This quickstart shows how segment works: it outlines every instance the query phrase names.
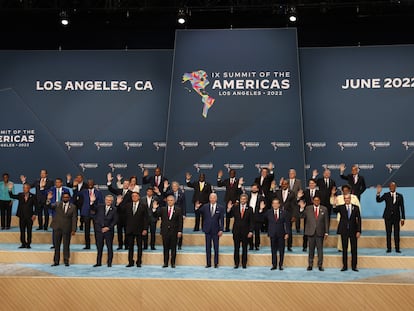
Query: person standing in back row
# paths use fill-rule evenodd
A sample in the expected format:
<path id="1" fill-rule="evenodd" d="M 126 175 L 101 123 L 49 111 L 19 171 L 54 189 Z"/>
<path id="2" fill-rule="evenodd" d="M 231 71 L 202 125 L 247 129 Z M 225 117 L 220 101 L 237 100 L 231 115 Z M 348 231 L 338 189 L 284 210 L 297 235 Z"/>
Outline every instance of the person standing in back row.
<path id="1" fill-rule="evenodd" d="M 192 177 L 190 173 L 186 173 L 186 182 L 187 186 L 194 189 L 192 200 L 194 207 L 198 205 L 201 206 L 209 202 L 209 197 L 212 192 L 212 188 L 210 183 L 206 182 L 204 173 L 200 173 L 198 181 L 191 182 L 191 177 Z M 195 207 L 195 222 L 194 231 L 199 231 L 200 225 L 200 214 L 199 210 Z"/>
<path id="2" fill-rule="evenodd" d="M 345 169 L 346 169 L 345 164 L 340 164 L 340 177 L 345 180 L 347 181 L 347 182 L 351 187 L 351 194 L 353 194 L 357 196 L 359 201 L 360 199 L 361 201 L 361 196 L 366 189 L 366 185 L 365 180 L 363 176 L 359 175 L 359 169 L 357 165 L 353 165 L 351 169 L 351 174 L 345 175 L 347 176 L 344 175 Z"/>

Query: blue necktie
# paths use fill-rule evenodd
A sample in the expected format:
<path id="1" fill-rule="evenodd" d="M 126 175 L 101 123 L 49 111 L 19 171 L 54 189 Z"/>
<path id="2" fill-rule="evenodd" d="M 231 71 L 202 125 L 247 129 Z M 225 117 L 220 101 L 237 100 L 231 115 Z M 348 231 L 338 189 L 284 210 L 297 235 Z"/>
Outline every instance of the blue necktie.
<path id="1" fill-rule="evenodd" d="M 350 219 L 351 213 L 351 208 L 348 204 L 347 208 L 348 214 L 348 219 Z"/>

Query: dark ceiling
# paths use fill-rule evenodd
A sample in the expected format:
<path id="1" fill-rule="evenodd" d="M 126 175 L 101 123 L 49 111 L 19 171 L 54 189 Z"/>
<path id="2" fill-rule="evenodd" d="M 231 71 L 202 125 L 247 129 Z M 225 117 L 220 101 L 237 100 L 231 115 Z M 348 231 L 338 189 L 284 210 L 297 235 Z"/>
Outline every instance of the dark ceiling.
<path id="1" fill-rule="evenodd" d="M 206 0 L 202 1 L 120 0 L 83 1 L 29 0 L 0 0 L 0 49 L 160 49 L 173 49 L 175 30 L 180 28 L 205 29 L 297 27 L 299 47 L 326 46 L 346 46 L 365 45 L 414 44 L 414 1 L 395 0 L 381 1 L 338 1 L 334 0 L 318 1 L 290 1 Z M 188 14 L 188 20 L 184 27 L 177 24 L 177 12 L 181 9 Z M 70 23 L 66 28 L 59 23 L 59 15 L 63 10 L 69 15 Z M 296 8 L 298 19 L 296 23 L 288 23 L 287 14 L 292 8 Z"/>

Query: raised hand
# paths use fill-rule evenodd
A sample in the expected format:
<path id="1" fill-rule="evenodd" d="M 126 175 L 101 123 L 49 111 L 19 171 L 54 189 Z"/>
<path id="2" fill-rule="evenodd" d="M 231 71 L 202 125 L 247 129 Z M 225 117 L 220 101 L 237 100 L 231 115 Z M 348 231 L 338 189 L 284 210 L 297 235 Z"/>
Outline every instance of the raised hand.
<path id="1" fill-rule="evenodd" d="M 92 194 L 90 196 L 90 203 L 92 204 L 96 201 L 96 197 L 94 192 L 92 192 Z"/>
<path id="2" fill-rule="evenodd" d="M 382 190 L 382 186 L 379 184 L 376 186 L 377 194 L 380 194 Z"/>
<path id="3" fill-rule="evenodd" d="M 40 181 L 39 185 L 41 189 L 45 187 L 46 185 L 46 180 L 42 178 Z"/>
<path id="4" fill-rule="evenodd" d="M 26 183 L 26 176 L 22 175 L 20 175 L 20 179 L 22 184 Z"/>
<path id="5" fill-rule="evenodd" d="M 50 200 L 53 198 L 53 194 L 50 190 L 47 195 L 47 199 Z"/>
<path id="6" fill-rule="evenodd" d="M 271 162 L 269 162 L 268 167 L 269 171 L 272 171 L 274 168 L 274 164 Z"/>
<path id="7" fill-rule="evenodd" d="M 118 182 L 119 180 L 119 183 L 122 179 L 123 178 L 121 174 L 117 174 L 116 177 Z"/>
<path id="8" fill-rule="evenodd" d="M 66 175 L 66 179 L 68 183 L 71 181 L 72 177 L 70 173 L 69 173 L 67 174 Z"/>
<path id="9" fill-rule="evenodd" d="M 300 208 L 300 210 L 301 210 L 305 209 L 306 205 L 306 203 L 302 200 L 300 200 L 298 204 Z"/>
<path id="10" fill-rule="evenodd" d="M 160 191 L 158 187 L 157 186 L 153 186 L 155 187 L 153 188 L 155 193 L 158 194 L 160 194 Z"/>
<path id="11" fill-rule="evenodd" d="M 147 177 L 149 174 L 149 173 L 148 169 L 145 169 L 143 173 L 143 177 Z"/>
<path id="12" fill-rule="evenodd" d="M 152 208 L 154 209 L 158 209 L 159 205 L 158 201 L 154 200 L 152 204 Z"/>
<path id="13" fill-rule="evenodd" d="M 279 183 L 280 186 L 283 182 L 284 181 L 284 177 L 281 177 Z"/>
<path id="14" fill-rule="evenodd" d="M 232 201 L 230 200 L 227 204 L 227 211 L 230 212 L 230 211 L 233 207 L 234 205 Z"/>
<path id="15" fill-rule="evenodd" d="M 298 199 L 299 198 L 303 197 L 304 193 L 302 189 L 300 189 L 297 194 Z"/>
<path id="16" fill-rule="evenodd" d="M 339 169 L 341 174 L 345 171 L 346 167 L 344 163 L 343 163 L 339 165 Z"/>
<path id="17" fill-rule="evenodd" d="M 239 186 L 243 186 L 245 181 L 244 182 L 244 178 L 242 177 L 240 177 L 238 182 Z"/>
<path id="18" fill-rule="evenodd" d="M 122 203 L 123 199 L 122 195 L 118 195 L 116 201 L 116 205 L 118 206 Z"/>
<path id="19" fill-rule="evenodd" d="M 265 201 L 261 201 L 259 207 L 260 205 L 259 209 L 260 207 L 260 212 L 261 212 L 266 208 L 266 204 Z"/>
<path id="20" fill-rule="evenodd" d="M 112 183 L 113 177 L 111 172 L 110 172 L 108 173 L 107 174 L 107 181 L 108 183 Z"/>
<path id="21" fill-rule="evenodd" d="M 224 171 L 220 170 L 218 172 L 217 178 L 218 176 L 218 179 L 221 179 L 223 176 L 223 172 Z"/>
<path id="22" fill-rule="evenodd" d="M 186 176 L 186 180 L 191 180 L 192 175 L 188 172 L 187 172 L 185 176 Z"/>
<path id="23" fill-rule="evenodd" d="M 10 182 L 8 184 L 8 190 L 11 191 L 13 190 L 13 184 L 14 183 Z"/>
<path id="24" fill-rule="evenodd" d="M 195 201 L 195 210 L 197 210 L 202 206 L 202 202 L 201 204 L 198 200 L 196 203 Z"/>
<path id="25" fill-rule="evenodd" d="M 164 183 L 164 189 L 166 189 L 170 186 L 168 180 L 165 180 Z"/>
<path id="26" fill-rule="evenodd" d="M 314 178 L 319 175 L 317 168 L 316 170 L 315 168 L 312 172 L 312 174 L 313 178 Z"/>
<path id="27" fill-rule="evenodd" d="M 337 191 L 337 189 L 334 185 L 334 187 L 332 187 L 331 194 L 331 196 L 335 196 Z"/>

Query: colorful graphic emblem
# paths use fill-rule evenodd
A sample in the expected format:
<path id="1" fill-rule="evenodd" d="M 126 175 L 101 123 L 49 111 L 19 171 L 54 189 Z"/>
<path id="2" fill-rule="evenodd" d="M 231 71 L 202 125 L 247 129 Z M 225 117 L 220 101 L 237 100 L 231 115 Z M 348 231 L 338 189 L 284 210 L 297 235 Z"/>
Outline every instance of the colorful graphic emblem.
<path id="1" fill-rule="evenodd" d="M 207 119 L 208 110 L 211 108 L 215 101 L 215 99 L 208 94 L 205 89 L 210 83 L 207 78 L 207 74 L 204 70 L 199 70 L 189 73 L 185 73 L 182 78 L 182 83 L 190 81 L 193 90 L 202 97 L 203 107 L 202 116 Z M 190 92 L 192 90 L 188 89 Z"/>

